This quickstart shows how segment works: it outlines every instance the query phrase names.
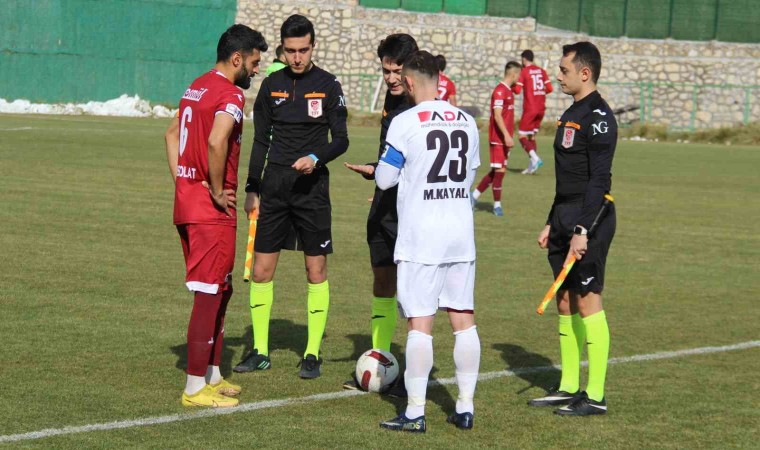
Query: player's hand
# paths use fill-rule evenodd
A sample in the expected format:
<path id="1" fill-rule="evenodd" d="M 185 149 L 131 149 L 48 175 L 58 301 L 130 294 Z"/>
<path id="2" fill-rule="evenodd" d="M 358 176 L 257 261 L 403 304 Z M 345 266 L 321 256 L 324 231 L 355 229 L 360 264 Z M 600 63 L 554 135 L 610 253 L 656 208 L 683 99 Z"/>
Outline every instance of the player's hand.
<path id="1" fill-rule="evenodd" d="M 369 164 L 361 165 L 352 164 L 344 162 L 344 166 L 349 169 L 366 177 L 374 175 L 375 167 Z"/>
<path id="2" fill-rule="evenodd" d="M 250 215 L 252 211 L 259 208 L 260 200 L 258 194 L 254 192 L 246 193 L 246 197 L 244 205 L 244 209 L 247 216 L 251 216 Z"/>
<path id="3" fill-rule="evenodd" d="M 513 147 L 514 147 L 514 141 L 512 137 L 508 135 L 506 137 L 505 135 L 504 142 L 505 146 L 510 148 Z"/>
<path id="4" fill-rule="evenodd" d="M 236 206 L 236 192 L 231 189 L 225 189 L 218 193 L 212 192 L 209 185 L 206 181 L 202 181 L 202 186 L 208 189 L 213 203 L 218 208 L 223 211 L 226 215 L 231 216 L 230 208 L 235 210 Z"/>
<path id="5" fill-rule="evenodd" d="M 570 248 L 564 266 L 568 263 L 571 256 L 575 256 L 576 260 L 580 261 L 586 253 L 588 244 L 588 237 L 584 235 L 576 235 L 574 234 L 570 242 Z"/>
<path id="6" fill-rule="evenodd" d="M 298 159 L 291 167 L 303 174 L 308 174 L 312 173 L 316 165 L 316 161 L 309 156 L 305 156 Z"/>
<path id="7" fill-rule="evenodd" d="M 548 247 L 548 242 L 550 231 L 550 225 L 546 225 L 539 234 L 538 238 L 537 239 L 538 244 L 541 249 L 547 249 Z"/>

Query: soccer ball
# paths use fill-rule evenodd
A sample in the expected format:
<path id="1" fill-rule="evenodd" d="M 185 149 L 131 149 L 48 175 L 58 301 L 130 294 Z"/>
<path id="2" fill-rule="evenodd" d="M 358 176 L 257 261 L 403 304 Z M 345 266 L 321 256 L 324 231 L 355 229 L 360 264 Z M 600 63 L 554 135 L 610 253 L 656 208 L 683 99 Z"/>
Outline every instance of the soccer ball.
<path id="1" fill-rule="evenodd" d="M 361 389 L 371 392 L 381 392 L 394 383 L 399 374 L 399 367 L 396 358 L 389 352 L 377 349 L 372 349 L 367 351 L 359 357 L 356 366 L 356 379 Z"/>

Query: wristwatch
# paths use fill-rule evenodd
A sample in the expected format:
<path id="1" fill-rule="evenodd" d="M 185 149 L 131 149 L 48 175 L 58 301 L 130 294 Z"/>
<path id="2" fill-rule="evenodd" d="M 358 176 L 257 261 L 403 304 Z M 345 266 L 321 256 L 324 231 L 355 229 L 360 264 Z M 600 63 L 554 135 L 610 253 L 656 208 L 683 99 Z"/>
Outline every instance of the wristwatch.
<path id="1" fill-rule="evenodd" d="M 580 225 L 576 225 L 573 231 L 574 234 L 577 235 L 585 236 L 588 234 L 588 230 L 584 227 Z"/>

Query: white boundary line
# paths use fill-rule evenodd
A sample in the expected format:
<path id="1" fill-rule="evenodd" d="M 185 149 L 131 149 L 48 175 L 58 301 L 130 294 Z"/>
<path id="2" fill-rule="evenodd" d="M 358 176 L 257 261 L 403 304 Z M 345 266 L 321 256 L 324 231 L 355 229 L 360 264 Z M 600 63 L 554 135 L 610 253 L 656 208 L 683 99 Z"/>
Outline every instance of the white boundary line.
<path id="1" fill-rule="evenodd" d="M 45 429 L 26 433 L 7 435 L 0 435 L 0 442 L 13 442 L 38 439 L 64 435 L 97 431 L 113 430 L 193 420 L 203 418 L 286 406 L 321 401 L 339 399 L 365 395 L 365 392 L 353 390 L 343 390 L 343 391 L 319 394 L 302 397 L 298 397 L 247 403 L 237 407 L 220 409 L 205 409 L 197 412 L 119 421 L 106 423 Z M 676 358 L 686 356 L 716 353 L 760 347 L 760 339 L 731 345 L 712 347 L 705 347 L 665 352 L 629 356 L 609 359 L 609 364 L 615 364 Z M 554 365 L 490 372 L 480 374 L 478 380 L 484 381 L 513 376 L 521 374 L 542 372 L 559 369 L 560 365 Z M 444 378 L 430 381 L 429 385 L 446 385 L 455 384 L 455 378 Z M 587 361 L 581 364 L 587 366 Z"/>

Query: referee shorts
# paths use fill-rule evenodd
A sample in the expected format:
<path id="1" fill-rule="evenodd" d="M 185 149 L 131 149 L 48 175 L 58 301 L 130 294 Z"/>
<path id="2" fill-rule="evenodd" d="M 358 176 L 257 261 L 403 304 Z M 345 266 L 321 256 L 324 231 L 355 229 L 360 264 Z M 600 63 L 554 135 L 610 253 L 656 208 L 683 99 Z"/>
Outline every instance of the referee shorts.
<path id="1" fill-rule="evenodd" d="M 398 217 L 396 204 L 398 188 L 394 187 L 384 191 L 376 187 L 367 222 L 367 241 L 369 246 L 371 263 L 372 267 L 386 267 L 395 266 L 394 257 L 394 253 L 397 236 L 398 224 Z"/>
<path id="2" fill-rule="evenodd" d="M 616 227 L 616 218 L 615 207 L 613 203 L 588 243 L 587 252 L 580 261 L 577 261 L 560 288 L 584 295 L 590 292 L 601 294 L 604 287 L 605 264 L 609 248 L 613 239 Z M 581 213 L 582 205 L 577 203 L 555 205 L 554 211 L 550 225 L 551 226 L 548 244 L 548 259 L 555 278 L 561 271 L 569 250 L 570 241 L 573 235 L 573 230 Z"/>
<path id="3" fill-rule="evenodd" d="M 284 249 L 297 250 L 302 249 L 307 256 L 327 255 L 333 252 L 331 229 L 331 205 L 329 195 L 329 172 L 325 166 L 307 175 L 302 174 L 291 168 L 268 165 L 261 184 L 261 201 L 254 248 L 255 252 L 264 253 L 276 253 Z"/>

